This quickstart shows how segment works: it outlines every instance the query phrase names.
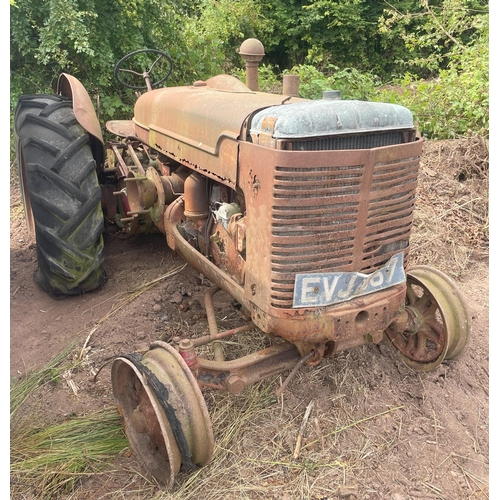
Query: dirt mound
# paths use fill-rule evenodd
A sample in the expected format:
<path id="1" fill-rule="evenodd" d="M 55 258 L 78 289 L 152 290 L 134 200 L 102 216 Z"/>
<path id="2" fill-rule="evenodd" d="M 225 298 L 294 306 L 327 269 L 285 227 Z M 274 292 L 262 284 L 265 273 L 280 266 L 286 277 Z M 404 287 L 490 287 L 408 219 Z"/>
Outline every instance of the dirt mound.
<path id="1" fill-rule="evenodd" d="M 420 171 L 417 206 L 415 213 L 411 258 L 414 263 L 427 264 L 446 271 L 451 277 L 458 278 L 468 271 L 471 262 L 480 261 L 487 262 L 489 238 L 489 209 L 488 205 L 489 191 L 488 177 L 489 171 L 489 142 L 480 136 L 471 138 L 451 141 L 425 141 Z"/>

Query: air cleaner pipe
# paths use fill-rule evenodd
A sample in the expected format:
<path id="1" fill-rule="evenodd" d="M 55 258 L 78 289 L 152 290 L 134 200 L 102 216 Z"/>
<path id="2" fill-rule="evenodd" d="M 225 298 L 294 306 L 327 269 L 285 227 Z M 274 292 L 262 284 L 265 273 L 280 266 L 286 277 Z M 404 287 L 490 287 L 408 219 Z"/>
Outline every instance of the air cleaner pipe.
<path id="1" fill-rule="evenodd" d="M 187 219 L 194 220 L 203 220 L 207 218 L 209 214 L 208 208 L 209 204 L 206 192 L 206 178 L 196 172 L 194 172 L 185 179 L 184 186 L 184 214 Z"/>
<path id="2" fill-rule="evenodd" d="M 258 39 L 250 38 L 243 42 L 237 51 L 245 61 L 246 65 L 246 84 L 249 89 L 253 91 L 259 91 L 258 78 L 258 64 L 265 54 L 263 44 Z"/>
<path id="3" fill-rule="evenodd" d="M 282 93 L 285 95 L 295 97 L 299 97 L 300 77 L 299 75 L 293 75 L 289 74 L 287 75 L 283 75 L 283 89 Z"/>

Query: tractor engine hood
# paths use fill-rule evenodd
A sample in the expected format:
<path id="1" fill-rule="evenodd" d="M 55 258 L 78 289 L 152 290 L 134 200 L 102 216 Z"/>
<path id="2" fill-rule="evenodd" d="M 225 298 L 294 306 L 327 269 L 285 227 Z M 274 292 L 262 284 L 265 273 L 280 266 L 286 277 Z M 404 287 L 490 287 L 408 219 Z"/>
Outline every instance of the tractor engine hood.
<path id="1" fill-rule="evenodd" d="M 227 75 L 220 75 L 203 82 L 196 82 L 191 86 L 156 89 L 140 96 L 135 106 L 133 119 L 137 136 L 151 147 L 192 168 L 202 170 L 208 176 L 233 187 L 236 186 L 238 150 L 238 143 L 245 120 L 256 111 L 272 106 L 280 105 L 284 102 L 300 102 L 306 100 L 282 95 L 253 92 L 237 78 Z"/>
<path id="2" fill-rule="evenodd" d="M 286 105 L 276 106 L 272 108 L 259 111 L 252 119 L 250 129 L 251 137 L 257 137 L 262 133 L 270 135 L 277 139 L 285 139 L 318 137 L 345 134 L 375 132 L 413 128 L 413 117 L 411 112 L 403 106 L 388 103 L 333 99 L 323 99 Z"/>

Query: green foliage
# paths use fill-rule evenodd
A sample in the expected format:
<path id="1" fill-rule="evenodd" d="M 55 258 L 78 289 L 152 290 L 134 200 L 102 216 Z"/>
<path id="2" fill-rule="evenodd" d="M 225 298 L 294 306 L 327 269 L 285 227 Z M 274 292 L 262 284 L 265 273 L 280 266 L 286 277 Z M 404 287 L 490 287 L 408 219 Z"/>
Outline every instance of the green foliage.
<path id="1" fill-rule="evenodd" d="M 276 66 L 272 66 L 268 64 L 260 64 L 258 70 L 259 91 L 277 94 L 282 94 L 282 80 L 279 76 L 279 68 Z M 244 83 L 246 83 L 246 70 L 243 68 L 233 68 L 230 74 L 237 77 Z"/>
<path id="2" fill-rule="evenodd" d="M 110 119 L 129 119 L 136 97 L 133 91 L 122 88 L 113 78 L 114 65 L 124 54 L 143 48 L 154 48 L 167 51 L 172 58 L 174 67 L 168 85 L 183 85 L 221 73 L 237 74 L 244 81 L 242 61 L 236 50 L 244 39 L 254 36 L 263 42 L 266 54 L 259 71 L 260 89 L 280 93 L 282 71 L 295 73 L 301 76 L 300 92 L 303 97 L 320 98 L 324 89 L 339 89 L 343 99 L 384 99 L 405 104 L 415 113 L 425 133 L 437 137 L 461 135 L 469 128 L 479 131 L 488 130 L 488 2 L 484 0 L 404 0 L 391 4 L 380 0 L 195 0 L 10 0 L 11 65 L 11 115 L 21 94 L 52 93 L 60 73 L 67 72 L 78 78 L 89 92 L 102 123 Z M 401 86 L 397 94 L 380 84 L 388 81 Z"/>
<path id="3" fill-rule="evenodd" d="M 403 73 L 409 71 L 417 74 L 422 77 L 438 76 L 440 70 L 446 69 L 450 59 L 450 54 L 458 49 L 464 49 L 484 30 L 484 19 L 488 14 L 488 2 L 484 0 L 443 0 L 439 1 L 419 0 L 417 1 L 404 2 L 406 9 L 398 3 L 398 8 L 391 6 L 385 9 L 379 20 L 379 32 L 382 36 L 385 48 L 394 45 L 399 48 L 399 52 L 394 54 L 393 60 L 394 64 L 393 75 L 399 68 Z M 401 42 L 405 43 L 402 51 Z"/>
<path id="4" fill-rule="evenodd" d="M 487 135 L 489 128 L 489 40 L 487 19 L 483 16 L 476 19 L 476 28 L 478 32 L 465 47 L 461 44 L 453 46 L 447 55 L 448 67 L 441 70 L 436 78 L 424 80 L 412 78 L 409 74 L 396 83 L 397 89 L 386 89 L 381 92 L 380 99 L 399 103 L 408 107 L 415 115 L 422 133 L 431 138 L 453 138 L 466 135 L 470 129 L 474 134 Z"/>
<path id="5" fill-rule="evenodd" d="M 300 64 L 311 64 L 321 67 L 330 64 L 336 64 L 344 66 L 364 66 L 367 70 L 373 62 L 370 56 L 373 51 L 373 37 L 374 25 L 366 16 L 372 11 L 372 3 L 368 0 L 303 0 L 299 1 L 277 0 L 270 2 L 266 0 L 256 0 L 256 4 L 261 5 L 263 15 L 271 22 L 266 32 L 259 33 L 268 53 L 268 59 L 271 64 L 276 64 L 283 68 L 288 68 Z"/>
<path id="6" fill-rule="evenodd" d="M 363 73 L 353 68 L 340 69 L 336 66 L 329 65 L 326 73 L 319 70 L 312 65 L 295 65 L 291 70 L 285 70 L 283 74 L 291 74 L 300 76 L 300 84 L 299 93 L 300 97 L 310 99 L 321 99 L 324 90 L 340 90 L 343 99 L 369 100 L 377 96 L 377 89 L 381 84 L 380 79 L 370 73 Z M 259 68 L 259 90 L 264 92 L 281 93 L 283 84 L 282 77 L 278 76 L 279 68 L 268 64 L 261 64 Z M 233 70 L 232 74 L 245 83 L 245 73 L 243 69 Z"/>
<path id="7" fill-rule="evenodd" d="M 259 5 L 253 0 L 199 0 L 196 14 L 187 20 L 185 34 L 188 44 L 195 59 L 191 61 L 193 66 L 192 70 L 197 73 L 199 78 L 204 79 L 217 74 L 230 72 L 232 68 L 242 66 L 242 59 L 237 53 L 237 49 L 245 39 L 257 37 L 257 32 L 262 33 L 269 29 L 269 21 L 262 17 Z"/>
<path id="8" fill-rule="evenodd" d="M 182 34 L 184 21 L 192 8 L 181 0 L 165 2 L 160 0 L 17 0 L 10 8 L 11 48 L 11 94 L 15 100 L 22 93 L 44 92 L 48 88 L 53 87 L 60 73 L 65 72 L 70 73 L 81 81 L 97 105 L 98 97 L 107 97 L 101 109 L 102 121 L 112 118 L 123 117 L 135 100 L 133 92 L 126 92 L 114 81 L 113 72 L 116 62 L 129 52 L 142 48 L 157 48 L 169 52 L 176 65 L 172 80 L 178 84 L 192 81 L 193 73 L 184 62 L 190 59 L 190 51 Z"/>
<path id="9" fill-rule="evenodd" d="M 124 116 L 129 117 L 133 112 L 133 105 L 131 104 L 132 96 L 125 100 L 118 94 L 116 93 L 109 96 L 104 96 L 99 99 L 99 105 L 97 110 L 99 114 L 107 118 L 112 119 L 117 119 Z"/>
<path id="10" fill-rule="evenodd" d="M 267 50 L 267 63 L 278 66 L 283 70 L 301 64 L 312 65 L 323 71 L 330 65 L 355 68 L 364 72 L 373 72 L 386 78 L 411 71 L 420 77 L 437 76 L 440 69 L 445 69 L 448 62 L 447 53 L 457 44 L 467 45 L 477 32 L 476 20 L 478 16 L 487 14 L 488 0 L 403 0 L 391 3 L 384 0 L 285 0 L 253 0 L 261 9 L 261 13 L 269 22 L 264 30 L 256 31 Z"/>
<path id="11" fill-rule="evenodd" d="M 342 99 L 366 100 L 373 99 L 376 94 L 376 89 L 381 83 L 379 77 L 370 73 L 363 73 L 354 68 L 347 68 L 341 69 L 335 65 L 330 65 L 326 68 L 327 72 L 321 72 L 314 67 L 309 65 L 297 65 L 292 68 L 289 73 L 300 75 L 300 87 L 299 92 L 301 97 L 313 99 L 321 99 L 324 90 L 340 90 Z"/>

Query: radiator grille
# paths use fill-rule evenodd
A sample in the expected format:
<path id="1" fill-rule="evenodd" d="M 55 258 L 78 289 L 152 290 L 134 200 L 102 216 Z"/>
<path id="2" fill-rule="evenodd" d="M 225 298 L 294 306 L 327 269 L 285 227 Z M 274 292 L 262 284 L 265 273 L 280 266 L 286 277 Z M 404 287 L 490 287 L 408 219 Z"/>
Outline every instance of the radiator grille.
<path id="1" fill-rule="evenodd" d="M 322 138 L 291 140 L 283 141 L 282 145 L 282 149 L 297 151 L 343 150 L 356 149 L 368 149 L 399 144 L 406 142 L 403 131 L 390 131 L 386 132 L 358 135 L 330 136 Z"/>
<path id="2" fill-rule="evenodd" d="M 418 156 L 393 162 L 371 165 L 369 169 L 363 165 L 299 168 L 283 166 L 275 166 L 274 179 L 272 218 L 271 276 L 272 288 L 271 302 L 274 307 L 291 308 L 295 273 L 348 271 L 371 272 L 383 266 L 394 253 L 408 248 L 418 171 Z"/>

